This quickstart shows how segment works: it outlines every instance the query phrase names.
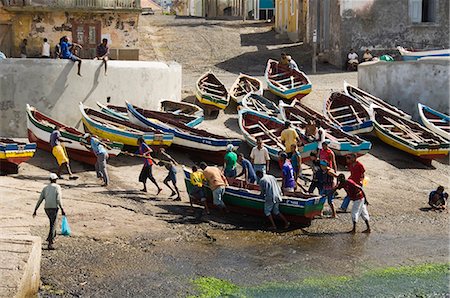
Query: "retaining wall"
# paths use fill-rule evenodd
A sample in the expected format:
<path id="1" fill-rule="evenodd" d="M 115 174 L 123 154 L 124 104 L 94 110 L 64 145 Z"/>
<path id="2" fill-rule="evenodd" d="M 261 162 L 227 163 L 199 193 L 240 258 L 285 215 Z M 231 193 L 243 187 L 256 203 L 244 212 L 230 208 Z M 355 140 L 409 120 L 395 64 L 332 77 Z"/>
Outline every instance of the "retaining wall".
<path id="1" fill-rule="evenodd" d="M 17 137 L 26 137 L 26 116 L 25 107 L 27 103 L 35 107 L 40 111 L 53 117 L 59 121 L 72 126 L 80 126 L 81 117 L 78 106 L 79 102 L 91 107 L 96 107 L 96 101 L 106 103 L 107 97 L 111 97 L 110 104 L 123 105 L 125 100 L 140 106 L 152 109 L 158 108 L 159 102 L 163 99 L 181 100 L 181 65 L 175 62 L 113 61 L 108 61 L 108 75 L 104 75 L 104 69 L 101 61 L 83 60 L 81 69 L 82 77 L 77 76 L 77 65 L 68 60 L 50 59 L 6 59 L 0 61 L 0 136 Z"/>
<path id="2" fill-rule="evenodd" d="M 382 61 L 365 63 L 358 65 L 358 87 L 372 94 L 385 100 L 412 115 L 414 120 L 419 120 L 417 105 L 418 101 L 432 108 L 445 113 L 449 113 L 450 85 L 449 77 L 450 63 L 450 59 L 446 58 L 424 58 L 417 61 L 408 61 L 388 62 Z"/>

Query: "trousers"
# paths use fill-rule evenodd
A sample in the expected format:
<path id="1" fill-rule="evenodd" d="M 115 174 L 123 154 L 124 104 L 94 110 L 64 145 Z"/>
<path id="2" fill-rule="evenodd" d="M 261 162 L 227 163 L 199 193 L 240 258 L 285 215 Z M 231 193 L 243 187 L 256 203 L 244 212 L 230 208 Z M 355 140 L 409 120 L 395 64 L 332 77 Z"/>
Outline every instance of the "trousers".
<path id="1" fill-rule="evenodd" d="M 58 212 L 58 208 L 47 208 L 49 209 L 45 209 L 45 211 L 49 219 L 50 224 L 48 238 L 47 236 L 46 242 L 47 240 L 49 244 L 53 244 L 54 239 L 56 236 L 55 226 Z"/>

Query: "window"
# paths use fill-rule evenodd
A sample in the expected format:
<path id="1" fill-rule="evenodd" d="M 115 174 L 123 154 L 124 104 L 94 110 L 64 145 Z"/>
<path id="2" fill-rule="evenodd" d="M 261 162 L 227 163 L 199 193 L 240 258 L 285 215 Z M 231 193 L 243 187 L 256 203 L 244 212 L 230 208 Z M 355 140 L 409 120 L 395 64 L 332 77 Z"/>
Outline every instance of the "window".
<path id="1" fill-rule="evenodd" d="M 436 21 L 436 0 L 409 0 L 409 13 L 410 19 L 412 23 L 428 23 Z"/>

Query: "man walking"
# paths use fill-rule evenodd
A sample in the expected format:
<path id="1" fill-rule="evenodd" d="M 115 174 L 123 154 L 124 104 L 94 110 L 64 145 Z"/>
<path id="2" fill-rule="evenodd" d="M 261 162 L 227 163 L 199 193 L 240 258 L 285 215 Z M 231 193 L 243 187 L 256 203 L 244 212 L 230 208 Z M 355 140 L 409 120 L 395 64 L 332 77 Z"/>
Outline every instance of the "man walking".
<path id="1" fill-rule="evenodd" d="M 260 171 L 264 174 L 266 174 L 269 170 L 270 161 L 270 157 L 267 148 L 263 147 L 263 143 L 261 138 L 257 138 L 256 143 L 257 141 L 257 146 L 251 149 L 250 158 L 254 169 L 256 173 L 256 171 Z M 257 182 L 259 182 L 259 180 L 257 177 Z"/>
<path id="2" fill-rule="evenodd" d="M 285 229 L 289 227 L 290 224 L 284 216 L 280 213 L 279 208 L 279 204 L 282 200 L 282 192 L 279 186 L 275 177 L 271 175 L 266 174 L 264 175 L 262 171 L 257 171 L 256 174 L 259 179 L 259 183 L 261 192 L 261 196 L 265 199 L 264 208 L 264 214 L 269 220 L 272 226 L 268 229 L 277 230 L 272 214 L 279 217 L 283 220 Z"/>
<path id="3" fill-rule="evenodd" d="M 353 181 L 361 187 L 363 186 L 363 183 L 365 175 L 365 169 L 362 163 L 359 162 L 355 153 L 351 153 L 347 155 L 346 156 L 347 166 L 350 172 L 350 175 L 348 179 L 352 180 Z M 336 211 L 345 213 L 346 212 L 350 202 L 350 197 L 346 196 L 343 201 L 339 209 Z"/>
<path id="4" fill-rule="evenodd" d="M 62 179 L 61 173 L 64 166 L 66 167 L 69 174 L 69 180 L 75 180 L 79 178 L 73 175 L 69 163 L 69 159 L 66 151 L 62 144 L 64 142 L 66 142 L 62 140 L 61 131 L 60 133 L 61 127 L 57 124 L 50 136 L 50 143 L 52 150 L 53 155 L 56 159 L 59 166 L 57 173 L 59 179 Z"/>
<path id="5" fill-rule="evenodd" d="M 157 183 L 152 173 L 152 167 L 154 163 L 153 160 L 150 155 L 153 150 L 147 145 L 142 137 L 141 136 L 138 140 L 138 145 L 139 147 L 138 151 L 141 156 L 144 157 L 144 164 L 141 170 L 139 177 L 139 181 L 143 183 L 143 189 L 140 191 L 147 192 L 146 182 L 147 178 L 156 186 L 158 190 L 156 195 L 160 195 L 159 194 L 162 190 Z"/>
<path id="6" fill-rule="evenodd" d="M 207 166 L 205 162 L 200 163 L 200 167 L 203 171 L 204 178 L 208 183 L 213 195 L 213 204 L 223 210 L 228 211 L 226 206 L 223 201 L 223 194 L 224 196 L 226 186 L 228 186 L 228 182 L 226 178 L 218 168 L 211 166 Z"/>
<path id="7" fill-rule="evenodd" d="M 48 242 L 48 250 L 54 250 L 53 244 L 56 236 L 55 226 L 59 207 L 63 216 L 65 215 L 65 213 L 61 203 L 62 197 L 61 187 L 56 183 L 58 177 L 55 173 L 51 173 L 49 177 L 50 182 L 42 191 L 39 199 L 32 214 L 33 218 L 36 216 L 38 208 L 39 208 L 43 200 L 45 200 L 45 204 L 44 208 L 47 215 L 49 219 L 50 224 L 49 233 L 46 241 Z"/>
<path id="8" fill-rule="evenodd" d="M 103 40 L 102 38 L 102 43 L 97 46 L 96 51 L 96 58 L 95 56 L 94 60 L 103 60 L 105 68 L 105 75 L 107 75 L 107 62 L 109 59 L 109 48 L 107 45 L 108 41 L 105 37 Z"/>
<path id="9" fill-rule="evenodd" d="M 88 133 L 86 133 L 83 137 L 86 141 L 90 143 L 91 148 L 97 158 L 96 162 L 95 167 L 97 178 L 102 179 L 103 183 L 102 186 L 106 187 L 109 183 L 109 176 L 107 170 L 107 160 L 109 156 L 104 144 L 100 140 L 93 136 Z"/>

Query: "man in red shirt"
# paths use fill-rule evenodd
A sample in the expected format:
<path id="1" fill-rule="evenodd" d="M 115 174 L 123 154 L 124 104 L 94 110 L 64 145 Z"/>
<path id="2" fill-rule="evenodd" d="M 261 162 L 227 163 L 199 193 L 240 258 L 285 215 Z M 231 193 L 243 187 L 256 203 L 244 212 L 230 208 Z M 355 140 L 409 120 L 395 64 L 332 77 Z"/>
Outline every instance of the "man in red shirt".
<path id="1" fill-rule="evenodd" d="M 334 152 L 328 147 L 329 141 L 324 141 L 322 144 L 322 149 L 319 150 L 319 158 L 320 160 L 324 160 L 328 163 L 330 168 L 332 168 L 336 173 L 337 171 L 337 165 Z"/>
<path id="2" fill-rule="evenodd" d="M 338 189 L 342 189 L 342 188 L 346 191 L 347 195 L 352 202 L 353 200 L 352 215 L 353 228 L 349 233 L 356 233 L 356 224 L 360 216 L 365 221 L 367 228 L 363 233 L 370 233 L 371 229 L 369 223 L 369 214 L 366 205 L 368 205 L 365 194 L 360 185 L 350 179 L 346 180 L 344 174 L 340 174 L 338 177 L 338 184 L 334 191 Z"/>
<path id="3" fill-rule="evenodd" d="M 355 153 L 351 153 L 347 155 L 346 156 L 347 166 L 350 172 L 350 175 L 348 179 L 350 179 L 360 186 L 362 187 L 363 185 L 364 176 L 365 170 L 364 166 L 357 159 L 357 157 Z M 345 213 L 346 212 L 350 202 L 350 200 L 348 196 L 346 196 L 343 201 L 340 207 L 337 211 L 341 213 Z"/>

